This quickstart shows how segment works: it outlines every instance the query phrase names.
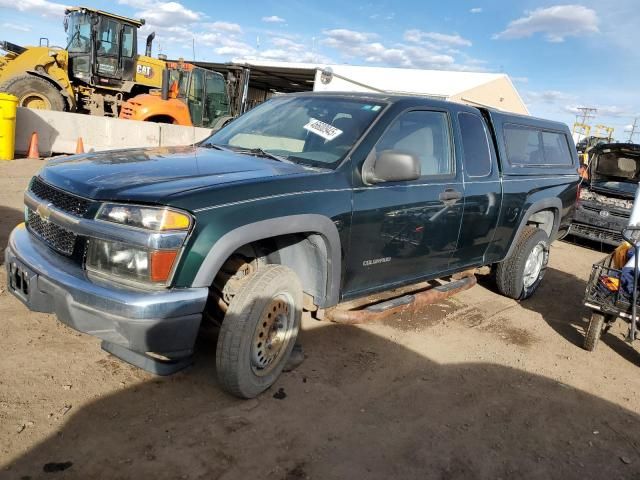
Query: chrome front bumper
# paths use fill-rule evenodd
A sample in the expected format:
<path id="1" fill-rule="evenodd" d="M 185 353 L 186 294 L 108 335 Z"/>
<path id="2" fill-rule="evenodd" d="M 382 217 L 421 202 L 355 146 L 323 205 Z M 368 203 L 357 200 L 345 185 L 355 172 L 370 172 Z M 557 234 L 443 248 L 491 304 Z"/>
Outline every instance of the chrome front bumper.
<path id="1" fill-rule="evenodd" d="M 101 338 L 107 343 L 138 354 L 155 353 L 171 359 L 186 357 L 192 353 L 208 294 L 208 288 L 169 289 L 158 291 L 147 291 L 127 289 L 89 279 L 81 267 L 54 252 L 28 232 L 22 223 L 12 231 L 5 253 L 5 264 L 8 276 L 8 289 L 33 311 L 56 314 L 60 321 L 79 331 Z M 131 363 L 138 364 L 129 358 L 119 355 Z"/>

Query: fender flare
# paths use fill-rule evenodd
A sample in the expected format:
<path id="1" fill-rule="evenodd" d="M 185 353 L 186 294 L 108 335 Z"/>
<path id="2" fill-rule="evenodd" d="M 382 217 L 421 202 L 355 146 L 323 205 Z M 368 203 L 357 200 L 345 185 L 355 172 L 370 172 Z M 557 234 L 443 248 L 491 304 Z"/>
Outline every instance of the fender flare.
<path id="1" fill-rule="evenodd" d="M 553 197 L 555 198 L 548 198 L 537 201 L 528 207 L 521 219 L 519 226 L 513 237 L 508 251 L 503 260 L 509 257 L 512 253 L 515 247 L 517 238 L 519 237 L 522 231 L 527 224 L 528 219 L 534 214 L 543 210 L 555 210 L 554 221 L 550 238 L 552 242 L 557 234 L 560 223 L 560 218 L 562 210 L 562 203 L 559 198 Z"/>
<path id="2" fill-rule="evenodd" d="M 36 70 L 27 70 L 24 72 L 37 77 L 45 80 L 58 89 L 59 92 L 63 97 L 67 104 L 69 111 L 75 111 L 75 99 L 72 99 L 64 87 L 58 82 L 53 78 L 47 74 Z"/>
<path id="3" fill-rule="evenodd" d="M 317 299 L 321 308 L 338 304 L 339 297 L 341 274 L 341 243 L 337 228 L 332 220 L 325 216 L 317 214 L 301 214 L 268 219 L 241 226 L 224 234 L 212 247 L 204 259 L 192 283 L 191 287 L 209 287 L 223 264 L 231 254 L 239 248 L 250 243 L 282 235 L 301 233 L 315 233 L 321 235 L 325 243 L 327 251 L 327 277 L 326 298 Z"/>

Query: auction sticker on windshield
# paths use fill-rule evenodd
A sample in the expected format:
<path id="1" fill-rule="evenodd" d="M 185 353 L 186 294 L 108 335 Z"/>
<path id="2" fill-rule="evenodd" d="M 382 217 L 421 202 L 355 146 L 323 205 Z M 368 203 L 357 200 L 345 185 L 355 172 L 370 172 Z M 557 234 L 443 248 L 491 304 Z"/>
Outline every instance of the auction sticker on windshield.
<path id="1" fill-rule="evenodd" d="M 331 125 L 314 118 L 310 118 L 310 120 L 303 128 L 309 131 L 318 135 L 328 141 L 330 141 L 336 138 L 343 133 L 343 131 Z"/>

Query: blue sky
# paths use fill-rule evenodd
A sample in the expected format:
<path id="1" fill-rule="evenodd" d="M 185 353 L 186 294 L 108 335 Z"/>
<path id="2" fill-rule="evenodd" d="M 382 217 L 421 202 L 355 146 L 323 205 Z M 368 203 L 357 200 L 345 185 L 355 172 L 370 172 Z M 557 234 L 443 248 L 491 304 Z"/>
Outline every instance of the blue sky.
<path id="1" fill-rule="evenodd" d="M 497 0 L 457 1 L 390 0 L 355 2 L 332 0 L 309 2 L 286 0 L 207 2 L 203 0 L 159 1 L 141 0 L 85 1 L 84 5 L 147 20 L 140 43 L 149 31 L 155 31 L 154 56 L 159 50 L 171 57 L 192 58 L 192 42 L 195 37 L 196 59 L 219 61 L 260 58 L 274 60 L 499 72 L 509 74 L 533 114 L 574 124 L 576 106 L 598 107 L 598 116 L 591 122 L 614 126 L 616 138 L 627 140 L 630 135 L 624 131 L 640 113 L 640 11 L 637 0 L 591 0 L 572 3 L 532 0 L 506 2 Z M 39 36 L 47 36 L 53 44 L 65 45 L 62 23 L 63 4 L 46 0 L 0 0 L 0 37 L 24 45 L 37 43 Z"/>

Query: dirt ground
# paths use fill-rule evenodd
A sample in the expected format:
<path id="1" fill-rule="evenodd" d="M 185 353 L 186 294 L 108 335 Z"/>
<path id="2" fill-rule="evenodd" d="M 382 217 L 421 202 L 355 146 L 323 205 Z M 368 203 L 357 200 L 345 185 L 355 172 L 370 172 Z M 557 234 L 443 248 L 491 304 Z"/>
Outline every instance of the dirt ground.
<path id="1" fill-rule="evenodd" d="M 64 327 L 51 315 L 31 313 L 7 292 L 4 274 L 0 281 L 0 479 L 66 478 L 269 479 L 344 478 L 499 479 L 640 478 L 640 355 L 623 341 L 624 327 L 619 322 L 592 354 L 580 349 L 588 313 L 580 303 L 591 264 L 603 256 L 599 251 L 557 241 L 552 247 L 550 264 L 541 288 L 532 299 L 520 303 L 498 296 L 486 282 L 442 304 L 378 324 L 353 327 L 306 321 L 302 339 L 308 359 L 295 371 L 282 376 L 276 385 L 257 399 L 242 402 L 221 392 L 215 383 L 215 337 L 202 335 L 194 367 L 168 378 L 155 377 L 101 352 L 98 340 Z M 23 160 L 0 165 L 0 246 L 4 247 L 9 229 L 21 219 L 21 193 L 39 163 Z"/>

